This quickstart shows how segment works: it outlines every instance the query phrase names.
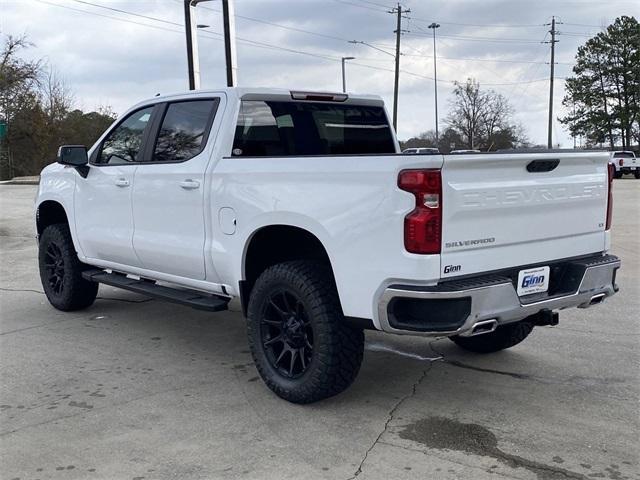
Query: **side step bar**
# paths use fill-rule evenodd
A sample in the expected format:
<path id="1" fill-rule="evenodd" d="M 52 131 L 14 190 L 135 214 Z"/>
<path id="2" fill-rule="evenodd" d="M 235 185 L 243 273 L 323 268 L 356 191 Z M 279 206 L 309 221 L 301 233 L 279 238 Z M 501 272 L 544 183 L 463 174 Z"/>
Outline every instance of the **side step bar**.
<path id="1" fill-rule="evenodd" d="M 142 279 L 138 280 L 127 277 L 123 274 L 115 273 L 109 273 L 105 271 L 96 269 L 84 271 L 82 275 L 87 280 L 131 291 L 170 302 L 186 305 L 199 310 L 212 311 L 214 312 L 227 310 L 227 306 L 230 299 L 225 297 L 193 290 L 172 288 L 165 286 L 158 285 L 152 281 Z"/>

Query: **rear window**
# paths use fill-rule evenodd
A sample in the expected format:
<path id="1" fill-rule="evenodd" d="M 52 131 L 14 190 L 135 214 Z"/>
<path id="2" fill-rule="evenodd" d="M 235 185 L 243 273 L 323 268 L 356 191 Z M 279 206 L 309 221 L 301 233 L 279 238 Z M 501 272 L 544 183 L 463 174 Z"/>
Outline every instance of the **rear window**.
<path id="1" fill-rule="evenodd" d="M 614 155 L 614 157 L 619 158 L 634 158 L 634 153 L 632 152 L 615 152 Z"/>
<path id="2" fill-rule="evenodd" d="M 395 153 L 395 142 L 384 109 L 374 106 L 343 105 L 314 102 L 304 102 L 260 101 L 248 100 L 241 103 L 232 152 L 232 156 L 289 156 L 312 155 L 369 154 Z"/>

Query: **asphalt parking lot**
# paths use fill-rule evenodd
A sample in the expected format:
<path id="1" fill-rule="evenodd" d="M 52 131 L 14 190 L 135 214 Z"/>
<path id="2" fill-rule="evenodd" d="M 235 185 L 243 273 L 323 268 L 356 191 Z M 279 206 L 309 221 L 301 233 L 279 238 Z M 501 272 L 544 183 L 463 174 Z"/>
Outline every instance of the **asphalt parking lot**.
<path id="1" fill-rule="evenodd" d="M 310 406 L 295 406 L 277 398 L 259 380 L 247 349 L 243 317 L 238 313 L 209 314 L 101 286 L 98 300 L 89 310 L 73 313 L 56 312 L 45 300 L 37 273 L 36 247 L 30 223 L 36 186 L 0 186 L 0 479 L 308 479 L 501 478 L 528 479 L 640 479 L 640 214 L 640 181 L 627 177 L 615 182 L 613 252 L 624 260 L 618 278 L 622 291 L 603 305 L 588 309 L 562 312 L 558 327 L 539 327 L 524 343 L 510 350 L 486 356 L 464 353 L 446 339 L 433 341 L 368 332 L 364 364 L 356 383 L 342 395 Z"/>

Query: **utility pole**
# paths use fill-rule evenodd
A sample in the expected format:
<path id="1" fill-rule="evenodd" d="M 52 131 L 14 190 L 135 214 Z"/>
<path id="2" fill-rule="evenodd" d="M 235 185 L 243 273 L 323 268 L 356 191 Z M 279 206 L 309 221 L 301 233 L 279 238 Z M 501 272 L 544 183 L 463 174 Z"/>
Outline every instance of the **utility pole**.
<path id="1" fill-rule="evenodd" d="M 342 91 L 346 93 L 346 82 L 345 65 L 345 61 L 348 60 L 352 60 L 356 58 L 352 56 L 347 56 L 349 57 L 341 57 L 342 69 Z"/>
<path id="2" fill-rule="evenodd" d="M 549 33 L 551 34 L 551 38 L 550 42 L 544 42 L 551 44 L 550 78 L 549 108 L 548 127 L 548 147 L 550 150 L 553 146 L 552 132 L 553 124 L 553 100 L 554 78 L 555 54 L 555 44 L 559 41 L 555 39 L 558 32 L 556 30 L 556 23 L 555 16 L 553 16 Z"/>
<path id="3" fill-rule="evenodd" d="M 438 146 L 439 142 L 438 117 L 438 107 L 437 84 L 437 66 L 436 57 L 436 30 L 441 25 L 434 22 L 427 27 L 433 30 L 433 47 L 434 69 L 434 80 L 435 102 L 435 128 L 436 142 L 436 146 Z"/>
<path id="4" fill-rule="evenodd" d="M 397 26 L 395 31 L 396 35 L 395 73 L 394 92 L 393 121 L 394 130 L 397 132 L 397 121 L 398 103 L 399 81 L 400 57 L 400 45 L 402 30 L 402 17 L 403 13 L 410 13 L 410 9 L 404 10 L 400 3 L 388 13 L 397 14 Z"/>
<path id="5" fill-rule="evenodd" d="M 185 31 L 186 35 L 187 56 L 189 87 L 190 91 L 200 88 L 200 72 L 197 37 L 197 30 L 198 26 L 195 21 L 195 7 L 199 3 L 211 0 L 184 0 Z M 222 0 L 223 14 L 223 23 L 225 50 L 227 85 L 231 87 L 236 85 L 237 64 L 236 59 L 235 36 L 235 25 L 233 5 L 233 0 Z"/>

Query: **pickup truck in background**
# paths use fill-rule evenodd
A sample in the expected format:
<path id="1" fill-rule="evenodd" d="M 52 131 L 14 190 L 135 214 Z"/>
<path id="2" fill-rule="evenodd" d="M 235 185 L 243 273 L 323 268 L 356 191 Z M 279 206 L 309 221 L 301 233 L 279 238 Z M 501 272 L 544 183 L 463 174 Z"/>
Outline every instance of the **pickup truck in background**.
<path id="1" fill-rule="evenodd" d="M 637 162 L 636 154 L 632 151 L 616 151 L 611 153 L 611 161 L 615 168 L 615 178 L 621 178 L 625 174 L 630 174 L 634 175 L 636 179 L 640 179 L 640 162 Z"/>
<path id="2" fill-rule="evenodd" d="M 402 155 L 382 100 L 374 96 L 236 88 L 154 97 L 131 108 L 101 136 L 88 152 L 84 146 L 61 146 L 57 162 L 43 169 L 35 206 L 41 282 L 49 302 L 63 312 L 90 307 L 96 297 L 99 282 L 209 311 L 225 310 L 234 303 L 246 314 L 249 345 L 259 374 L 271 390 L 290 402 L 310 403 L 346 390 L 356 377 L 363 357 L 365 328 L 396 334 L 448 337 L 464 349 L 484 353 L 510 348 L 525 339 L 535 326 L 557 324 L 559 309 L 596 305 L 617 291 L 615 277 L 621 261 L 609 253 L 613 173 L 607 153 L 555 152 L 436 155 Z"/>

